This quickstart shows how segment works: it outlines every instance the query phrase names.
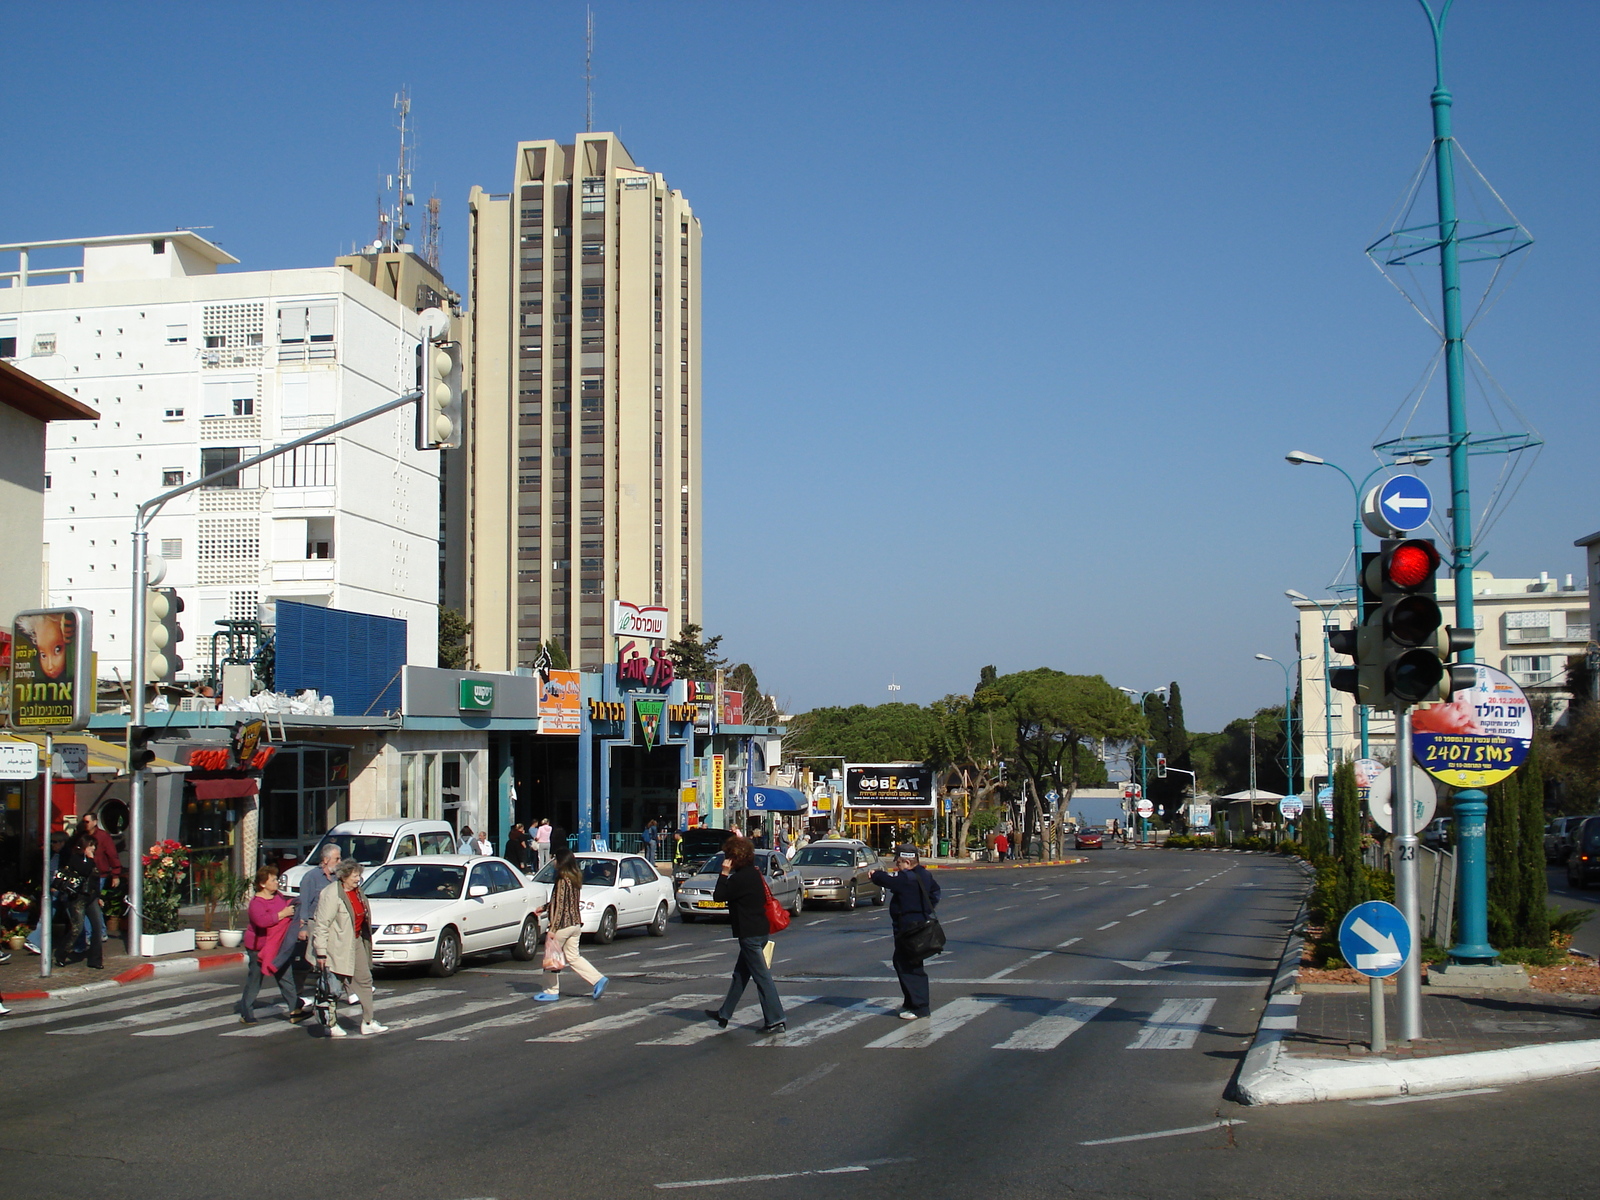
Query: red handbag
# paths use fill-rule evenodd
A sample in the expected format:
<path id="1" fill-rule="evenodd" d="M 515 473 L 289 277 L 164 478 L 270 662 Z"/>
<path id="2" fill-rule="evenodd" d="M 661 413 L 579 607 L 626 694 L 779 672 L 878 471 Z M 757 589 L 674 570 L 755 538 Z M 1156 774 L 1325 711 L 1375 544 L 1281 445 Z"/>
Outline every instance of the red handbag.
<path id="1" fill-rule="evenodd" d="M 765 894 L 765 913 L 769 926 L 769 932 L 779 932 L 784 930 L 789 926 L 791 919 L 790 913 L 781 905 L 777 901 L 763 876 L 762 881 Z"/>

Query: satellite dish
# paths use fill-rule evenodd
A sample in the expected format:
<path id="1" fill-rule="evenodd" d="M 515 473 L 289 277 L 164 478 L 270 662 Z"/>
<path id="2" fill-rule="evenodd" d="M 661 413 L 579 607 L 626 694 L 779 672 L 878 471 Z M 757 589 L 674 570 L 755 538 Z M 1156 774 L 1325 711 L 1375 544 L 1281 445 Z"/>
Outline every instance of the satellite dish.
<path id="1" fill-rule="evenodd" d="M 439 307 L 431 307 L 422 311 L 419 315 L 422 337 L 430 341 L 438 341 L 448 334 L 450 326 L 450 316 Z"/>

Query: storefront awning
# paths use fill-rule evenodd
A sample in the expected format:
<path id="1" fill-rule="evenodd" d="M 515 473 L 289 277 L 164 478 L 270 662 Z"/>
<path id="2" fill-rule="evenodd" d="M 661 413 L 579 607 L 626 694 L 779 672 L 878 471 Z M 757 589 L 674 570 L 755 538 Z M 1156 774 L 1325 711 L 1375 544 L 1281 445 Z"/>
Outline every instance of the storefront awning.
<path id="1" fill-rule="evenodd" d="M 57 734 L 54 739 L 55 744 L 72 743 L 85 745 L 87 750 L 88 771 L 91 776 L 115 776 L 125 773 L 126 751 L 123 746 L 84 734 Z M 157 774 L 185 773 L 190 769 L 178 763 L 157 757 L 145 769 Z M 8 731 L 0 735 L 0 740 L 31 742 L 42 749 L 45 741 L 44 735 L 15 731 Z"/>
<path id="2" fill-rule="evenodd" d="M 772 811 L 799 812 L 808 810 L 808 802 L 803 792 L 794 788 L 778 786 L 763 786 L 751 788 L 747 795 L 747 811 Z"/>
<path id="3" fill-rule="evenodd" d="M 189 782 L 197 800 L 213 800 L 248 797 L 258 794 L 258 780 L 253 778 L 196 779 L 192 778 Z"/>

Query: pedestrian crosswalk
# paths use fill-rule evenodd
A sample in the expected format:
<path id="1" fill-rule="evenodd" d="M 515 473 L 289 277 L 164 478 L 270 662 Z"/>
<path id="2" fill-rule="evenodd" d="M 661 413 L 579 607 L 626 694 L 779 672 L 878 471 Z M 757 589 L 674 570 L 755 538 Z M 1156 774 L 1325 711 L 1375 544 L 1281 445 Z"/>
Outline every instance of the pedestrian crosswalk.
<path id="1" fill-rule="evenodd" d="M 529 1044 L 553 1048 L 614 1038 L 654 1050 L 682 1049 L 720 1041 L 768 1051 L 802 1048 L 836 1038 L 838 1045 L 853 1040 L 863 1050 L 922 1050 L 967 1039 L 992 1051 L 1048 1054 L 1095 1025 L 1109 1026 L 1104 1036 L 1112 1045 L 1132 1051 L 1195 1049 L 1218 998 L 1191 995 L 1156 1002 L 1145 993 L 1130 996 L 1092 995 L 1059 998 L 982 992 L 956 996 L 937 1006 L 928 1019 L 898 1022 L 899 996 L 860 997 L 812 993 L 783 996 L 788 1029 L 780 1034 L 759 1035 L 763 1017 L 757 1002 L 738 1009 L 726 1030 L 704 1017 L 703 1010 L 721 1002 L 719 993 L 684 993 L 657 1000 L 619 994 L 598 1005 L 580 997 L 554 1004 L 535 1004 L 528 990 L 470 997 L 460 988 L 425 985 L 400 991 L 380 990 L 375 1007 L 391 1038 L 422 1043 L 472 1041 L 510 1034 Z M 227 984 L 196 984 L 152 988 L 107 1000 L 16 1013 L 0 1025 L 0 1042 L 24 1029 L 39 1028 L 48 1036 L 169 1038 L 207 1035 L 231 1038 L 309 1038 L 321 1033 L 314 1023 L 299 1027 L 284 1020 L 280 1003 L 258 1006 L 258 1024 L 240 1027 L 236 1011 L 237 991 Z M 347 1024 L 357 1019 L 356 1010 L 344 1009 Z"/>

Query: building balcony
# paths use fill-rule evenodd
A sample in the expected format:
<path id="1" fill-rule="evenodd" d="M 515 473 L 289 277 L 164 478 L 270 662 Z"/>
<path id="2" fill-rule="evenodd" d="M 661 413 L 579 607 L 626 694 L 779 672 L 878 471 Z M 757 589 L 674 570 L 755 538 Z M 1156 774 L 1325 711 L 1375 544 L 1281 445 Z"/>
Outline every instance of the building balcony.
<path id="1" fill-rule="evenodd" d="M 301 560 L 278 561 L 273 563 L 272 572 L 274 582 L 321 581 L 332 581 L 335 577 L 335 559 L 308 559 Z"/>

